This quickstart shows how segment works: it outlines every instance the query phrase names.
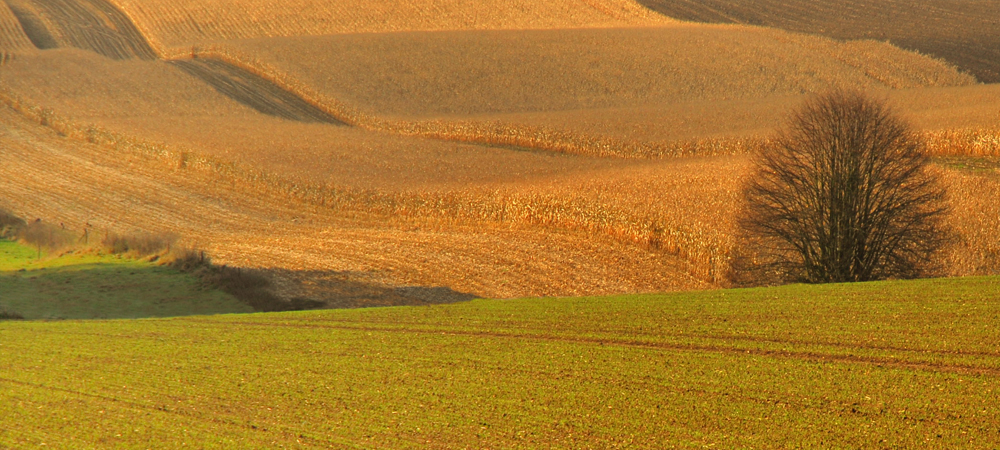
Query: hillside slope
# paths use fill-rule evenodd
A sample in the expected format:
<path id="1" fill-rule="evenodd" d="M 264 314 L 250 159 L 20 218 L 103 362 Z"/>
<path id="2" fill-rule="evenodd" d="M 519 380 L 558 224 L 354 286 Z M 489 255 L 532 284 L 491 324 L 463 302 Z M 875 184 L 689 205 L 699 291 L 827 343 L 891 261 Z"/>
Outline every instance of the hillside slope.
<path id="1" fill-rule="evenodd" d="M 110 0 L 132 18 L 149 39 L 164 49 L 175 49 L 180 52 L 193 44 L 212 41 L 248 38 L 425 30 L 516 29 L 607 27 L 663 24 L 674 21 L 652 12 L 632 0 L 573 0 L 554 2 L 541 2 L 530 0 L 505 0 L 497 2 L 473 2 L 458 0 L 396 0 L 373 2 L 362 0 L 321 1 L 317 0 L 293 0 L 280 3 L 266 0 L 175 0 L 167 1 L 145 0 Z"/>
<path id="2" fill-rule="evenodd" d="M 821 35 L 839 39 L 872 39 L 890 42 L 901 47 L 918 51 L 949 61 L 984 82 L 1000 82 L 1000 3 L 988 1 L 946 0 L 758 0 L 753 1 L 733 0 L 636 0 L 648 7 L 665 15 L 683 20 L 717 23 L 733 23 L 759 25 Z"/>
<path id="3" fill-rule="evenodd" d="M 334 306 L 361 306 L 426 303 L 441 296 L 431 288 L 445 286 L 460 292 L 491 297 L 569 295 L 593 292 L 643 292 L 706 287 L 691 275 L 689 262 L 663 252 L 585 233 L 531 227 L 514 221 L 501 225 L 470 221 L 457 223 L 428 214 L 406 214 L 406 208 L 420 205 L 420 201 L 394 197 L 362 196 L 360 201 L 373 200 L 370 212 L 347 203 L 321 207 L 288 194 L 288 184 L 271 188 L 256 170 L 244 176 L 232 176 L 231 166 L 205 166 L 195 157 L 179 167 L 177 155 L 162 154 L 154 148 L 112 148 L 81 142 L 25 120 L 4 106 L 0 111 L 0 136 L 5 148 L 0 154 L 0 206 L 21 216 L 65 223 L 67 229 L 80 230 L 88 222 L 95 230 L 166 232 L 186 237 L 184 243 L 206 249 L 217 263 L 271 270 L 278 278 L 283 294 L 329 300 Z M 423 208 L 432 212 L 447 206 L 446 197 L 433 198 Z M 500 197 L 493 202 L 473 195 L 468 204 L 509 204 Z"/>
<path id="4" fill-rule="evenodd" d="M 6 60 L 9 54 L 26 50 L 33 47 L 32 43 L 24 32 L 20 23 L 12 11 L 4 4 L 0 2 L 0 60 Z"/>
<path id="5" fill-rule="evenodd" d="M 972 84 L 975 80 L 938 61 L 876 42 L 841 43 L 822 38 L 752 27 L 686 25 L 661 27 L 584 30 L 488 31 L 366 34 L 255 40 L 224 45 L 290 75 L 322 94 L 374 114 L 412 117 L 550 111 L 657 105 L 664 106 L 679 102 L 729 100 L 818 92 L 836 85 L 871 90 Z"/>
<path id="6" fill-rule="evenodd" d="M 479 300 L 450 305 L 126 321 L 0 323 L 0 447 L 114 448 L 382 448 L 405 449 L 520 448 L 778 448 L 993 448 L 999 445 L 1000 399 L 1000 331 L 996 326 L 1000 280 L 992 278 L 845 284 L 601 298 Z"/>

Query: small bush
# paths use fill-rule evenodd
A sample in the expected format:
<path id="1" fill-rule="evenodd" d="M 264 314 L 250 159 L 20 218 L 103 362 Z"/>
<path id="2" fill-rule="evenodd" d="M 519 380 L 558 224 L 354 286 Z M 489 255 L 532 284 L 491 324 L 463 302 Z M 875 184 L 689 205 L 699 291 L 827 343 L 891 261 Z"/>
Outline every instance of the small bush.
<path id="1" fill-rule="evenodd" d="M 77 237 L 72 233 L 66 230 L 60 225 L 59 226 L 45 222 L 40 219 L 36 219 L 18 230 L 17 236 L 21 241 L 36 248 L 41 256 L 42 250 L 52 251 L 56 251 L 73 246 L 77 242 Z"/>
<path id="2" fill-rule="evenodd" d="M 290 311 L 313 309 L 325 306 L 323 302 L 300 298 L 296 298 L 289 301 L 283 300 L 272 291 L 272 284 L 266 276 L 255 270 L 213 265 L 203 252 L 191 249 L 176 249 L 164 258 L 163 262 L 181 271 L 191 273 L 198 277 L 205 283 L 232 295 L 258 312 L 267 312 Z"/>
<path id="3" fill-rule="evenodd" d="M 0 238 L 16 238 L 21 229 L 23 229 L 26 225 L 25 221 L 21 218 L 17 217 L 5 210 L 0 209 Z"/>
<path id="4" fill-rule="evenodd" d="M 114 254 L 126 254 L 138 257 L 157 255 L 169 252 L 177 240 L 177 236 L 172 234 L 161 234 L 143 233 L 124 235 L 108 232 L 103 238 L 101 242 L 102 247 L 108 252 Z"/>
<path id="5" fill-rule="evenodd" d="M 4 309 L 0 309 L 0 321 L 11 320 L 24 320 L 24 317 L 18 313 Z"/>

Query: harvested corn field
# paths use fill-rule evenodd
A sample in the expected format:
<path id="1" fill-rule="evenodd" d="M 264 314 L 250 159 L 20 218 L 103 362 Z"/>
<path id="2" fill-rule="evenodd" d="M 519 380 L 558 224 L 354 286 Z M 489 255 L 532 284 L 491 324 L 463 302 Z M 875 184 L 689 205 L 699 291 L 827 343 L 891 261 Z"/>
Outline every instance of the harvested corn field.
<path id="1" fill-rule="evenodd" d="M 632 0 L 574 0 L 555 2 L 541 2 L 530 0 L 506 0 L 488 3 L 453 0 L 397 0 L 374 2 L 359 0 L 322 1 L 318 0 L 293 0 L 279 3 L 265 0 L 176 0 L 164 1 L 142 0 L 112 0 L 126 13 L 132 17 L 149 38 L 165 50 L 182 54 L 194 44 L 223 40 L 285 36 L 412 31 L 483 29 L 536 29 L 641 26 L 658 25 L 674 21 L 651 11 Z"/>
<path id="2" fill-rule="evenodd" d="M 488 230 L 498 244 L 511 232 L 557 236 L 566 255 L 575 246 L 599 253 L 604 246 L 633 249 L 645 261 L 661 258 L 652 272 L 632 268 L 640 279 L 621 284 L 586 281 L 587 289 L 663 289 L 726 284 L 734 244 L 733 226 L 748 153 L 764 144 L 788 111 L 809 94 L 839 85 L 877 92 L 897 105 L 932 141 L 931 151 L 946 157 L 989 157 L 1000 154 L 996 123 L 999 92 L 940 61 L 874 41 L 842 42 L 778 30 L 739 26 L 660 23 L 656 26 L 582 29 L 473 29 L 287 37 L 220 42 L 194 46 L 173 61 L 147 61 L 140 57 L 109 59 L 96 46 L 60 44 L 41 52 L 22 52 L 0 72 L 3 100 L 23 115 L 66 136 L 62 147 L 84 146 L 96 158 L 98 148 L 146 159 L 150 178 L 160 169 L 176 177 L 219 177 L 249 198 L 282 198 L 320 218 L 366 230 L 358 242 L 383 240 L 380 222 L 409 229 L 429 226 L 435 233 L 406 242 L 429 249 L 437 237 L 469 254 L 484 258 L 495 250 L 472 250 L 471 229 Z M 351 274 L 358 266 L 298 262 L 317 258 L 328 246 L 299 234 L 267 249 L 246 250 L 247 232 L 236 238 L 202 229 L 210 224 L 158 226 L 155 221 L 106 220 L 109 228 L 162 229 L 188 236 L 211 236 L 209 245 L 223 261 L 265 267 L 294 280 L 342 266 Z M 461 264 L 446 275 L 411 262 L 404 275 L 383 284 L 445 285 L 480 295 L 540 295 L 582 292 L 570 286 L 581 279 L 571 265 L 551 265 L 545 281 L 495 288 L 481 280 L 460 281 Z M 104 10 L 104 23 L 141 17 L 123 1 L 120 16 L 105 11 L 96 0 L 44 4 L 11 0 L 59 38 L 74 27 L 82 29 Z M 975 253 L 986 235 L 977 231 L 952 266 L 953 274 L 988 273 L 994 268 L 987 253 Z M 37 216 L 59 214 L 24 195 L 20 212 Z M 969 187 L 968 175 L 958 171 L 951 183 Z M 279 261 L 287 252 L 301 252 L 294 263 Z M 352 247 L 354 251 L 385 252 L 384 247 Z M 86 214 L 97 215 L 100 207 L 91 203 Z M 62 6 L 60 20 L 48 8 Z M 149 30 L 138 20 L 130 30 Z M 574 18 L 593 9 L 575 8 Z M 662 263 L 673 267 L 662 278 Z M 587 270 L 608 274 L 594 264 Z M 961 223 L 985 223 L 979 217 Z"/>
<path id="3" fill-rule="evenodd" d="M 941 62 L 875 42 L 847 43 L 765 29 L 742 27 L 690 25 L 669 27 L 598 30 L 488 31 L 370 34 L 254 40 L 221 47 L 255 59 L 323 95 L 371 114 L 422 118 L 445 116 L 670 105 L 679 102 L 734 100 L 817 92 L 837 85 L 868 89 L 891 89 L 974 84 L 974 80 Z"/>
<path id="4" fill-rule="evenodd" d="M 465 226 L 429 218 L 374 214 L 320 207 L 263 189 L 250 181 L 234 179 L 192 165 L 182 170 L 170 167 L 168 161 L 130 152 L 109 152 L 108 148 L 71 141 L 45 128 L 17 118 L 11 110 L 2 109 L 4 123 L 0 186 L 5 198 L 0 205 L 26 217 L 64 223 L 71 230 L 82 230 L 86 222 L 96 230 L 171 232 L 185 237 L 188 243 L 205 249 L 220 263 L 273 270 L 286 278 L 289 295 L 310 295 L 344 307 L 392 303 L 386 299 L 419 303 L 420 287 L 447 286 L 456 291 L 491 297 L 571 295 L 592 291 L 611 292 L 654 291 L 701 287 L 707 284 L 695 279 L 682 259 L 612 239 L 595 239 L 586 233 L 549 231 L 510 224 L 489 227 Z M 415 299 L 398 293 L 397 288 L 410 287 Z"/>
<path id="5" fill-rule="evenodd" d="M 343 125 L 340 121 L 294 94 L 275 85 L 240 68 L 219 60 L 209 59 L 193 59 L 191 60 L 177 60 L 170 62 L 193 76 L 202 80 L 225 96 L 265 114 L 289 120 L 305 122 L 318 122 Z"/>

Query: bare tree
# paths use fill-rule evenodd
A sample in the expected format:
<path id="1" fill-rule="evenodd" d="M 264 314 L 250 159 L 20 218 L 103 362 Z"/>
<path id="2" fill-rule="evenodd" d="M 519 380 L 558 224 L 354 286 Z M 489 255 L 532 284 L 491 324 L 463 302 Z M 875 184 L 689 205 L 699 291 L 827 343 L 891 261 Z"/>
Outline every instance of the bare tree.
<path id="1" fill-rule="evenodd" d="M 943 219 L 947 212 L 944 189 L 935 175 L 927 169 L 927 159 L 923 154 L 921 141 L 887 105 L 858 92 L 835 91 L 814 98 L 793 114 L 789 124 L 773 145 L 762 150 L 755 157 L 756 170 L 745 187 L 746 210 L 740 226 L 765 249 L 759 262 L 775 269 L 786 278 L 807 282 L 844 282 L 920 276 L 929 266 L 932 255 L 948 240 Z"/>

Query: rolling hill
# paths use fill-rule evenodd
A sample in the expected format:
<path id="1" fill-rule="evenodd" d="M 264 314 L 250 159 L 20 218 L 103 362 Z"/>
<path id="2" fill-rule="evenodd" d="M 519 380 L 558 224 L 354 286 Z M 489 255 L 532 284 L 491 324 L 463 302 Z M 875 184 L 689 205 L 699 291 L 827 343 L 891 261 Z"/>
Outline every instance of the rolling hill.
<path id="1" fill-rule="evenodd" d="M 757 25 L 821 35 L 843 40 L 860 39 L 871 39 L 890 42 L 895 45 L 946 60 L 985 82 L 993 83 L 1000 82 L 1000 4 L 988 1 L 941 0 L 818 0 L 769 0 L 757 1 L 729 0 L 636 0 L 654 11 L 682 20 L 716 23 L 731 23 Z"/>
<path id="2" fill-rule="evenodd" d="M 300 448 L 583 448 L 748 447 L 760 448 L 821 447 L 979 448 L 998 445 L 997 377 L 1000 367 L 996 322 L 1000 282 L 994 277 L 957 280 L 930 280 L 594 298 L 481 300 L 451 305 L 119 321 L 0 323 L 0 447 L 99 447 Z"/>
<path id="3" fill-rule="evenodd" d="M 427 4 L 417 2 L 366 11 L 366 18 L 317 14 L 301 23 L 287 22 L 273 4 L 120 3 L 121 9 L 101 0 L 46 2 L 14 0 L 5 3 L 37 48 L 18 47 L 0 71 L 0 96 L 7 105 L 7 206 L 23 215 L 53 217 L 77 227 L 92 219 L 108 229 L 173 231 L 210 250 L 220 263 L 266 268 L 285 280 L 286 294 L 309 292 L 341 305 L 407 302 L 394 288 L 447 286 L 459 292 L 494 297 L 651 291 L 725 284 L 736 239 L 732 228 L 749 152 L 764 143 L 789 110 L 811 93 L 837 86 L 865 89 L 886 97 L 933 139 L 932 151 L 951 158 L 996 157 L 997 86 L 981 85 L 946 63 L 875 41 L 847 42 L 759 27 L 681 23 L 648 15 L 627 2 L 524 6 L 514 1 L 484 17 L 475 6 L 440 3 L 455 15 L 400 15 L 388 23 L 379 14 Z M 993 207 L 965 194 L 957 202 L 957 227 L 964 233 L 950 258 L 949 274 L 992 273 L 997 267 L 988 237 L 998 226 L 988 216 Z M 990 174 L 966 171 L 967 163 L 948 160 L 945 171 L 956 192 L 992 191 L 997 182 Z M 336 11 L 356 4 L 304 3 L 300 7 Z M 196 43 L 178 54 L 162 51 L 170 40 Z M 237 6 L 257 13 L 238 17 L 225 11 Z M 213 14 L 231 14 L 229 20 L 198 21 Z M 17 27 L 8 26 L 8 42 L 18 42 Z M 254 28 L 280 19 L 287 27 Z"/>

